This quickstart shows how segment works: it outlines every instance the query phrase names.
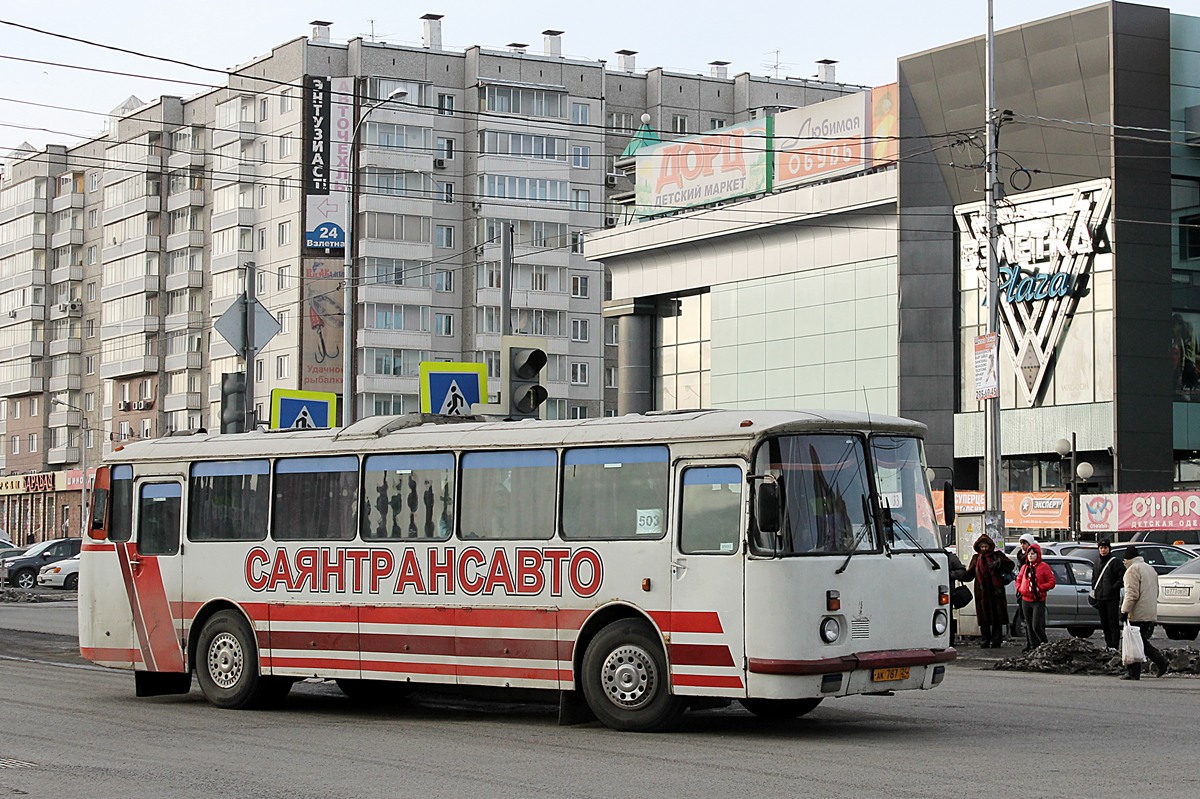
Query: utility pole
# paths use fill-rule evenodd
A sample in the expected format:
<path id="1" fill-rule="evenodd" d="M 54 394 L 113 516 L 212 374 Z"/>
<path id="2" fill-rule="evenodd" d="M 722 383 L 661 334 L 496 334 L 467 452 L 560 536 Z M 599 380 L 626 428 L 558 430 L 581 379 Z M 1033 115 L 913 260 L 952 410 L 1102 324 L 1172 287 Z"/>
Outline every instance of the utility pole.
<path id="1" fill-rule="evenodd" d="M 254 384 L 256 355 L 254 322 L 255 318 L 256 289 L 255 262 L 247 260 L 244 264 L 245 272 L 245 314 L 244 318 L 245 340 L 245 431 L 252 431 L 257 423 L 254 402 Z"/>
<path id="2" fill-rule="evenodd" d="M 987 333 L 993 334 L 999 333 L 999 271 L 997 257 L 998 231 L 996 205 L 1000 189 L 998 174 L 998 149 L 999 123 L 996 99 L 995 78 L 995 42 L 993 12 L 993 0 L 987 0 L 986 77 L 985 113 L 986 117 L 985 169 L 986 173 L 985 196 L 987 227 Z M 1004 536 L 1004 517 L 1001 488 L 1001 467 L 1002 459 L 999 390 L 995 396 L 985 400 L 985 469 L 986 479 L 984 527 L 986 533 L 1001 546 Z M 999 357 L 999 342 L 997 338 L 997 358 Z"/>

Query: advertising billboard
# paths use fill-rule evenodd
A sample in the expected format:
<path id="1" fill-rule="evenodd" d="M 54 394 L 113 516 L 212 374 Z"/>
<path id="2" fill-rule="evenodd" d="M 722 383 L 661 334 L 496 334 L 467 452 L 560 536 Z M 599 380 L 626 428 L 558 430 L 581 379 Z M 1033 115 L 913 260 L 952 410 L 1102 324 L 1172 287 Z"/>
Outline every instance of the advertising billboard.
<path id="1" fill-rule="evenodd" d="M 863 92 L 834 99 L 777 114 L 774 118 L 773 144 L 775 169 L 774 184 L 776 188 L 824 179 L 838 175 L 861 171 L 869 166 L 870 156 L 864 146 L 871 122 L 870 92 Z"/>
<path id="2" fill-rule="evenodd" d="M 770 191 L 768 121 L 759 119 L 641 149 L 636 154 L 636 216 L 645 217 Z"/>
<path id="3" fill-rule="evenodd" d="M 303 153 L 302 158 L 304 202 L 304 247 L 311 249 L 343 249 L 346 241 L 345 224 L 350 176 L 351 147 L 354 125 L 354 79 L 306 75 L 304 97 Z"/>
<path id="4" fill-rule="evenodd" d="M 343 363 L 342 350 L 344 328 L 343 297 L 343 285 L 344 263 L 337 257 L 326 259 L 304 259 L 302 288 L 303 292 L 300 388 L 309 391 L 318 390 L 341 392 Z"/>

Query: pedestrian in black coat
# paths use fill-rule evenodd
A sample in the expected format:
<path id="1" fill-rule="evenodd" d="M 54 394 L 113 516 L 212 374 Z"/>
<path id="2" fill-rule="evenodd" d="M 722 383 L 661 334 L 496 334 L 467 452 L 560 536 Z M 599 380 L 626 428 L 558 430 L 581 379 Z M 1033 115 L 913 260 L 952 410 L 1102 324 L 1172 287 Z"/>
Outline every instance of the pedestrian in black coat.
<path id="1" fill-rule="evenodd" d="M 1111 542 L 1107 539 L 1101 539 L 1098 543 L 1099 560 L 1093 572 L 1092 589 L 1092 596 L 1100 618 L 1106 646 L 1111 649 L 1118 649 L 1120 645 L 1120 629 L 1119 620 L 1121 591 L 1125 569 L 1122 559 L 1114 557 L 1111 552 Z"/>

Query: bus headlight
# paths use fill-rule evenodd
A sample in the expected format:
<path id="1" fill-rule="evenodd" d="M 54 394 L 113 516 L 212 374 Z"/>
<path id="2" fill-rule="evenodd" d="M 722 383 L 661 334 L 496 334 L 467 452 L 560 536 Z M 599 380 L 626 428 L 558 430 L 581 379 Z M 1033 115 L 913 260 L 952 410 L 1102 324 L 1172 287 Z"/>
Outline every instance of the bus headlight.
<path id="1" fill-rule="evenodd" d="M 824 642 L 832 644 L 837 641 L 840 636 L 840 624 L 836 618 L 830 617 L 826 617 L 821 621 L 819 630 L 821 638 Z"/>
<path id="2" fill-rule="evenodd" d="M 932 625 L 932 629 L 935 636 L 942 636 L 947 632 L 949 624 L 948 615 L 944 609 L 939 609 L 934 612 Z"/>

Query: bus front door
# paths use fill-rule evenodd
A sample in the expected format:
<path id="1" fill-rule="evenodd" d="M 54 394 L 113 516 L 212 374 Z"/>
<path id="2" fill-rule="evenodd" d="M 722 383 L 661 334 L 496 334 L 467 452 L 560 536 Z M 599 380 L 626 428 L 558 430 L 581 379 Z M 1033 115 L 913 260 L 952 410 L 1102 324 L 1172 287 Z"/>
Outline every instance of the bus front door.
<path id="1" fill-rule="evenodd" d="M 130 596 L 135 633 L 145 670 L 153 672 L 186 672 L 181 630 L 183 625 L 181 527 L 182 484 L 174 479 L 149 478 L 137 482 L 134 521 L 135 533 L 128 557 Z"/>
<path id="2" fill-rule="evenodd" d="M 743 548 L 745 473 L 737 462 L 720 463 L 708 461 L 676 465 L 675 527 L 672 567 L 672 609 L 669 636 L 670 675 L 675 694 L 718 695 L 737 697 L 745 696 L 743 591 L 744 585 Z"/>

